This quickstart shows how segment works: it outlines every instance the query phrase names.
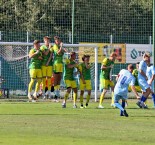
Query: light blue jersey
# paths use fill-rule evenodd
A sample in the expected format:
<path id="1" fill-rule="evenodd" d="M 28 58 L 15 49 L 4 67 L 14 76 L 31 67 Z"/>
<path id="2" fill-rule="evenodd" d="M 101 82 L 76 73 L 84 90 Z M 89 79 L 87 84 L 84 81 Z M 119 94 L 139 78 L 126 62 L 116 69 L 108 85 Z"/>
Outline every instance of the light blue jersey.
<path id="1" fill-rule="evenodd" d="M 146 76 L 148 77 L 148 81 L 149 80 L 153 77 L 151 76 L 155 74 L 155 69 L 153 65 L 149 66 L 151 67 L 147 67 Z"/>
<path id="2" fill-rule="evenodd" d="M 148 83 L 150 81 L 153 75 L 155 75 L 155 67 L 153 65 L 149 67 L 147 67 L 146 75 L 148 78 Z M 153 90 L 154 82 L 155 81 L 153 81 L 150 88 L 152 89 L 150 90 Z"/>
<path id="3" fill-rule="evenodd" d="M 147 69 L 147 65 L 145 61 L 143 59 L 139 64 L 139 70 L 141 70 L 146 74 Z M 146 79 L 139 71 L 138 75 L 138 79 L 145 79 L 146 81 Z"/>
<path id="4" fill-rule="evenodd" d="M 115 95 L 119 95 L 123 97 L 124 99 L 128 99 L 127 98 L 128 89 L 129 83 L 132 87 L 135 83 L 135 78 L 128 70 L 124 69 L 122 69 L 119 74 L 119 76 L 118 80 L 114 89 L 114 93 Z"/>
<path id="5" fill-rule="evenodd" d="M 144 93 L 146 90 L 147 89 L 150 87 L 147 82 L 146 78 L 139 72 L 138 71 L 138 81 L 139 85 L 143 91 Z M 145 61 L 143 60 L 142 60 L 139 65 L 139 71 L 141 70 L 146 74 L 147 69 L 147 65 Z"/>

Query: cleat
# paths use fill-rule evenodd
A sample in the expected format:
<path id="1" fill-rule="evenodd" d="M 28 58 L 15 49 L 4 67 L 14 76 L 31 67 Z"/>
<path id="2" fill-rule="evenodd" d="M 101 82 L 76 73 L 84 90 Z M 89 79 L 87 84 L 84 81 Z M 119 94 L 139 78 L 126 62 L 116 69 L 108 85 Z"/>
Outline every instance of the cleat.
<path id="1" fill-rule="evenodd" d="M 87 108 L 88 106 L 87 102 L 84 108 Z"/>
<path id="2" fill-rule="evenodd" d="M 128 117 L 128 115 L 125 109 L 123 112 L 123 115 L 126 117 Z"/>
<path id="3" fill-rule="evenodd" d="M 30 101 L 34 103 L 37 101 L 35 100 Z"/>
<path id="4" fill-rule="evenodd" d="M 74 106 L 73 104 L 73 108 L 77 108 L 77 107 L 76 103 Z"/>
<path id="5" fill-rule="evenodd" d="M 31 93 L 28 93 L 28 98 L 30 102 L 32 99 Z"/>
<path id="6" fill-rule="evenodd" d="M 141 102 L 141 105 L 143 109 L 148 109 L 148 106 L 143 102 Z"/>
<path id="7" fill-rule="evenodd" d="M 99 109 L 103 109 L 104 107 L 101 105 L 98 106 Z"/>
<path id="8" fill-rule="evenodd" d="M 82 103 L 80 107 L 82 110 L 84 108 Z"/>
<path id="9" fill-rule="evenodd" d="M 35 100 L 37 100 L 39 95 L 38 94 L 37 92 L 34 92 L 33 96 Z"/>
<path id="10" fill-rule="evenodd" d="M 58 103 L 59 101 L 56 99 L 54 99 L 54 102 Z"/>
<path id="11" fill-rule="evenodd" d="M 136 103 L 139 108 L 142 108 L 141 103 L 139 100 L 137 103 Z"/>
<path id="12" fill-rule="evenodd" d="M 66 103 L 63 103 L 62 106 L 62 108 L 66 108 Z"/>

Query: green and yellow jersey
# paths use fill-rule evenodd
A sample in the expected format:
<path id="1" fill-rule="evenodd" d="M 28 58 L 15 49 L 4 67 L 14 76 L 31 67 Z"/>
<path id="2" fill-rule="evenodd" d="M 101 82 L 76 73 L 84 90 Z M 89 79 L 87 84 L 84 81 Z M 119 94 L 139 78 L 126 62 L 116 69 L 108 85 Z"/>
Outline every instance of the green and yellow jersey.
<path id="1" fill-rule="evenodd" d="M 43 55 L 42 54 L 41 52 L 40 52 L 32 58 L 31 59 L 29 67 L 29 69 L 41 69 L 42 62 L 43 61 L 38 58 Z M 37 50 L 34 48 L 32 48 L 29 53 L 29 55 L 30 55 L 34 54 Z"/>
<path id="2" fill-rule="evenodd" d="M 64 64 L 64 80 L 76 80 L 74 78 L 74 74 L 73 73 L 75 68 L 74 67 L 72 68 L 68 68 L 68 65 L 71 64 L 72 65 L 76 63 L 76 62 L 69 59 L 65 59 Z"/>
<path id="3" fill-rule="evenodd" d="M 91 80 L 91 76 L 90 67 L 89 69 L 87 68 L 86 67 L 85 63 L 80 63 L 82 64 L 79 64 L 78 68 L 79 70 L 82 74 L 84 78 L 84 80 Z"/>
<path id="4" fill-rule="evenodd" d="M 40 49 L 42 53 L 43 59 L 42 62 L 42 66 L 46 66 L 46 65 L 51 54 L 52 50 L 50 48 L 50 53 L 49 51 L 48 55 L 44 55 L 43 52 L 44 52 L 48 51 L 48 47 L 46 45 L 42 45 L 40 48 Z M 53 64 L 53 60 L 51 58 L 51 61 L 50 61 L 48 66 L 52 66 Z"/>
<path id="5" fill-rule="evenodd" d="M 139 86 L 138 81 L 138 70 L 136 69 L 134 69 L 132 73 L 132 74 L 135 78 L 135 86 Z"/>
<path id="6" fill-rule="evenodd" d="M 110 74 L 111 68 L 107 68 L 105 69 L 101 69 L 100 78 L 101 79 L 105 79 L 110 80 Z M 105 58 L 102 63 L 102 65 L 106 66 L 104 67 L 108 67 L 115 64 L 114 63 L 114 62 L 109 59 L 110 58 Z"/>
<path id="7" fill-rule="evenodd" d="M 55 44 L 54 43 L 52 50 L 52 51 L 54 55 L 54 62 L 53 60 L 54 64 L 57 63 L 63 63 L 63 56 L 64 52 L 61 52 L 59 55 L 58 52 L 60 48 L 60 46 Z"/>

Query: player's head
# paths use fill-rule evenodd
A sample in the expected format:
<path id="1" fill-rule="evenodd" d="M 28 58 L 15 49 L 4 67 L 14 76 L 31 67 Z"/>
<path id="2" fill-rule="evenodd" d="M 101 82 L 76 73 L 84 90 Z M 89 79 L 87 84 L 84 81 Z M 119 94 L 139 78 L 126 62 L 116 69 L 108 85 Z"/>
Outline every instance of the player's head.
<path id="1" fill-rule="evenodd" d="M 62 41 L 60 37 L 58 36 L 54 36 L 54 38 L 55 44 L 59 45 Z"/>
<path id="2" fill-rule="evenodd" d="M 143 55 L 143 60 L 147 62 L 148 63 L 149 63 L 151 55 L 150 52 L 145 52 Z"/>
<path id="3" fill-rule="evenodd" d="M 71 52 L 70 54 L 70 58 L 74 60 L 76 59 L 76 52 Z"/>
<path id="4" fill-rule="evenodd" d="M 34 46 L 34 48 L 39 49 L 40 47 L 40 41 L 38 40 L 34 40 L 33 44 Z"/>
<path id="5" fill-rule="evenodd" d="M 115 60 L 117 56 L 118 55 L 114 52 L 113 51 L 110 55 L 109 59 L 113 61 L 115 61 Z"/>
<path id="6" fill-rule="evenodd" d="M 45 45 L 49 45 L 51 37 L 47 36 L 44 36 L 43 40 L 44 40 Z"/>
<path id="7" fill-rule="evenodd" d="M 84 60 L 84 62 L 89 62 L 90 56 L 91 55 L 85 55 Z"/>
<path id="8" fill-rule="evenodd" d="M 136 65 L 136 69 L 139 69 L 139 62 L 137 62 Z"/>
<path id="9" fill-rule="evenodd" d="M 130 71 L 132 73 L 134 69 L 134 68 L 133 64 L 129 64 L 127 68 L 129 72 Z"/>

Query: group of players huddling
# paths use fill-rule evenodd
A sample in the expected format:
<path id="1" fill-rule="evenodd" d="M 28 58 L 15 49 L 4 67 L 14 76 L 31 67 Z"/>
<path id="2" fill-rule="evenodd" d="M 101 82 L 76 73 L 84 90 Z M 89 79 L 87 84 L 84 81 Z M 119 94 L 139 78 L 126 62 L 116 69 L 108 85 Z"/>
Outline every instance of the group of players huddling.
<path id="1" fill-rule="evenodd" d="M 42 95 L 44 99 L 47 96 L 51 96 L 51 78 L 53 75 L 54 81 L 54 87 L 55 101 L 60 95 L 60 83 L 62 76 L 63 72 L 63 80 L 66 86 L 66 90 L 65 94 L 63 98 L 62 108 L 66 108 L 66 102 L 72 89 L 73 92 L 73 108 L 77 108 L 76 101 L 77 103 L 78 87 L 80 91 L 80 108 L 87 108 L 90 99 L 92 87 L 91 82 L 91 71 L 90 73 L 91 65 L 89 62 L 90 56 L 88 55 L 83 55 L 82 59 L 82 63 L 76 62 L 76 52 L 70 52 L 70 58 L 63 60 L 63 54 L 68 51 L 64 47 L 63 49 L 63 44 L 59 36 L 55 36 L 54 38 L 55 44 L 52 46 L 50 42 L 51 37 L 45 36 L 43 39 L 45 44 L 41 46 L 39 40 L 35 40 L 33 43 L 34 47 L 30 50 L 29 55 L 30 60 L 31 58 L 29 69 L 31 79 L 29 84 L 28 91 L 28 97 L 29 101 L 36 101 L 39 95 L 41 82 L 42 84 Z M 111 87 L 112 95 L 112 99 L 111 106 L 116 107 L 120 109 L 120 116 L 129 117 L 125 109 L 125 105 L 127 101 L 128 90 L 132 90 L 136 96 L 138 100 L 137 105 L 141 108 L 147 108 L 146 101 L 149 95 L 152 94 L 153 103 L 155 108 L 155 95 L 152 87 L 155 76 L 155 71 L 154 67 L 150 63 L 150 53 L 147 52 L 143 54 L 142 62 L 136 64 L 137 68 L 135 70 L 133 64 L 128 65 L 127 69 L 122 69 L 119 73 L 116 78 L 117 82 L 115 86 L 111 78 L 110 73 L 114 65 L 115 60 L 117 56 L 116 53 L 112 52 L 109 57 L 104 58 L 102 63 L 100 77 L 100 87 L 102 91 L 100 98 L 99 104 L 98 108 L 103 109 L 103 103 L 104 97 L 109 87 Z M 74 77 L 74 71 L 75 67 L 80 75 L 80 80 L 78 85 Z M 85 89 L 87 91 L 86 102 L 84 106 L 83 102 L 83 98 Z M 35 90 L 32 95 L 32 88 L 35 82 L 36 80 Z M 141 98 L 138 93 L 136 93 L 140 91 L 142 92 Z M 47 88 L 45 92 L 46 84 L 47 82 Z M 122 104 L 119 103 L 120 100 L 122 100 Z"/>

